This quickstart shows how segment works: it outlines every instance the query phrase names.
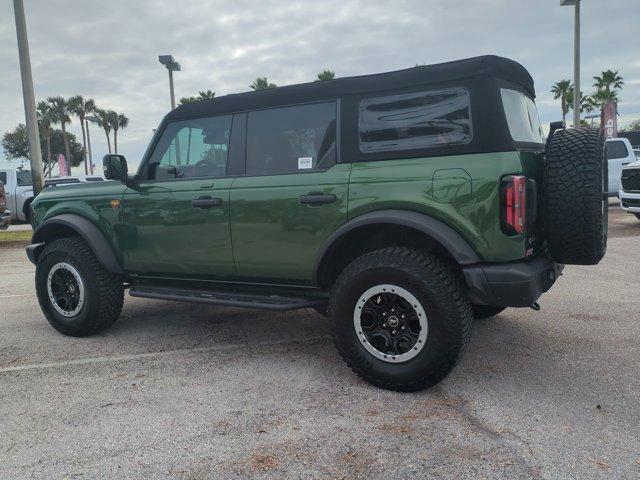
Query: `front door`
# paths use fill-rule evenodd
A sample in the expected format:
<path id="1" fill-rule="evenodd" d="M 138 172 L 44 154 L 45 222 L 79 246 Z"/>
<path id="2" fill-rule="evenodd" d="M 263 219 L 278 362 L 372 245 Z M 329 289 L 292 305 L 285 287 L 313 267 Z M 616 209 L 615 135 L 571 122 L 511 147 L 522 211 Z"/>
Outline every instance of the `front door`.
<path id="1" fill-rule="evenodd" d="M 237 178 L 231 188 L 231 229 L 237 273 L 244 278 L 251 278 L 257 281 L 310 283 L 317 254 L 325 241 L 347 218 L 347 198 L 350 164 L 336 164 L 336 101 L 254 111 L 247 114 L 246 136 L 247 140 L 245 174 Z"/>
<path id="2" fill-rule="evenodd" d="M 152 276 L 170 276 L 198 279 L 222 278 L 234 275 L 234 268 L 229 225 L 229 192 L 234 178 L 227 176 L 227 162 L 232 116 L 227 115 L 174 122 L 166 126 L 148 160 L 138 173 L 137 184 L 127 189 L 123 198 L 123 213 L 125 260 L 125 269 L 131 273 Z"/>

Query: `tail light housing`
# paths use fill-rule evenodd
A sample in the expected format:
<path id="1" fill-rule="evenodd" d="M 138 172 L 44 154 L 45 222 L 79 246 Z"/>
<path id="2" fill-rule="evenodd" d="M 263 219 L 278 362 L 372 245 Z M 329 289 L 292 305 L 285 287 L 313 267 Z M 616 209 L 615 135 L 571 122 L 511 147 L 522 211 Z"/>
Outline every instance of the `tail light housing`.
<path id="1" fill-rule="evenodd" d="M 517 235 L 521 234 L 525 231 L 527 223 L 527 177 L 519 175 L 510 175 L 502 178 L 501 183 L 501 226 L 504 233 L 508 235 Z"/>

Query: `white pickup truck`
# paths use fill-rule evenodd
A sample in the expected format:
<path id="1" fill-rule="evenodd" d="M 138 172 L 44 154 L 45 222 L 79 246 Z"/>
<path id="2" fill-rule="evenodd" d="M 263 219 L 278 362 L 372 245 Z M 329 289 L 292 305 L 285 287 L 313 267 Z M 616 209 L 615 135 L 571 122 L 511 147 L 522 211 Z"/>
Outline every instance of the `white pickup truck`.
<path id="1" fill-rule="evenodd" d="M 631 144 L 627 138 L 616 137 L 618 138 L 606 138 L 606 155 L 608 163 L 608 196 L 611 197 L 619 196 L 619 192 L 621 189 L 621 175 L 624 167 L 629 164 L 636 161 L 636 158 Z"/>
<path id="2" fill-rule="evenodd" d="M 12 212 L 12 221 L 19 221 L 30 222 L 30 211 L 29 207 L 33 198 L 33 192 L 31 174 L 31 170 L 0 169 L 0 181 L 4 184 L 6 199 L 6 209 Z M 49 179 L 45 179 L 45 187 L 51 187 L 64 184 L 104 181 L 103 177 L 99 175 L 81 175 L 77 176 L 59 177 Z"/>
<path id="3" fill-rule="evenodd" d="M 0 180 L 4 185 L 6 200 L 6 208 L 12 212 L 12 221 L 29 221 L 29 206 L 33 198 L 33 193 L 31 175 L 30 170 L 0 169 Z"/>

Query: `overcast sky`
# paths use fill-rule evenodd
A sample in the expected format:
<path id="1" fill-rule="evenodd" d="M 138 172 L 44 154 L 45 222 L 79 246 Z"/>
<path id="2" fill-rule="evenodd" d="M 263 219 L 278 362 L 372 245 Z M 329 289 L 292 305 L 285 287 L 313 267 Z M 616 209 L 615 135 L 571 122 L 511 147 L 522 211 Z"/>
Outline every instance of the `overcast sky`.
<path id="1" fill-rule="evenodd" d="M 133 166 L 139 162 L 154 129 L 169 108 L 167 71 L 158 63 L 157 54 L 173 54 L 183 67 L 175 76 L 176 98 L 196 94 L 198 90 L 212 89 L 217 96 L 248 90 L 248 85 L 258 76 L 267 76 L 270 81 L 283 85 L 310 81 L 323 69 L 333 69 L 338 77 L 386 71 L 486 54 L 495 54 L 515 59 L 524 65 L 534 77 L 542 121 L 546 123 L 561 118 L 559 102 L 553 100 L 549 90 L 554 81 L 572 77 L 573 8 L 559 6 L 559 0 L 407 0 L 379 1 L 319 0 L 298 2 L 283 0 L 161 0 L 25 0 L 36 100 L 53 95 L 71 96 L 78 93 L 102 106 L 128 115 L 131 125 L 119 135 L 119 149 Z M 640 16 L 638 0 L 582 0 L 582 90 L 591 93 L 592 77 L 605 69 L 618 69 L 625 81 L 619 106 L 621 125 L 640 117 Z M 12 2 L 0 1 L 0 135 L 24 120 Z M 107 150 L 104 133 L 92 128 L 92 147 L 96 164 Z M 79 123 L 75 118 L 69 129 L 81 137 Z M 4 153 L 0 152 L 0 165 L 6 165 Z"/>

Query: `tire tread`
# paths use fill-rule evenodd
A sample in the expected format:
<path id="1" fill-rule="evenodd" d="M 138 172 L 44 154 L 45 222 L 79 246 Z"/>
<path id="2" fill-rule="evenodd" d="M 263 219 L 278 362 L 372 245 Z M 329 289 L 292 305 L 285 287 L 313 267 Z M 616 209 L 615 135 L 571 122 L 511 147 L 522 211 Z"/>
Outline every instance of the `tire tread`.
<path id="1" fill-rule="evenodd" d="M 603 208 L 603 184 L 607 187 L 607 166 L 604 162 L 604 137 L 598 130 L 586 128 L 558 130 L 552 138 L 547 156 L 543 184 L 544 201 L 543 206 L 545 235 L 550 253 L 557 262 L 568 264 L 591 265 L 597 264 L 603 257 L 606 251 L 607 229 L 607 207 Z"/>
<path id="2" fill-rule="evenodd" d="M 111 327 L 119 317 L 123 306 L 124 294 L 122 279 L 118 276 L 109 272 L 101 265 L 93 251 L 85 241 L 79 237 L 68 237 L 55 240 L 48 244 L 38 259 L 38 267 L 42 264 L 47 256 L 53 252 L 61 251 L 69 255 L 87 271 L 92 272 L 95 276 L 94 290 L 97 294 L 95 300 L 97 310 L 94 315 L 89 315 L 79 328 L 69 328 L 57 322 L 56 316 L 49 307 L 49 301 L 45 287 L 39 288 L 38 284 L 46 280 L 38 277 L 47 274 L 40 269 L 36 268 L 36 287 L 38 299 L 44 313 L 50 324 L 63 334 L 74 336 L 88 336 L 98 333 Z"/>
<path id="3" fill-rule="evenodd" d="M 368 269 L 382 266 L 396 268 L 409 274 L 448 300 L 440 305 L 446 308 L 442 313 L 447 319 L 447 330 L 449 347 L 436 368 L 414 381 L 405 383 L 384 382 L 358 365 L 336 336 L 337 328 L 332 328 L 332 336 L 340 354 L 351 370 L 367 382 L 385 389 L 397 391 L 418 391 L 433 386 L 445 378 L 458 362 L 470 343 L 473 325 L 473 317 L 471 305 L 466 298 L 462 280 L 443 258 L 413 248 L 397 246 L 385 248 L 367 253 L 356 259 L 343 270 L 333 286 L 329 303 L 329 316 L 331 323 L 335 322 L 335 312 L 337 295 L 355 275 Z"/>

